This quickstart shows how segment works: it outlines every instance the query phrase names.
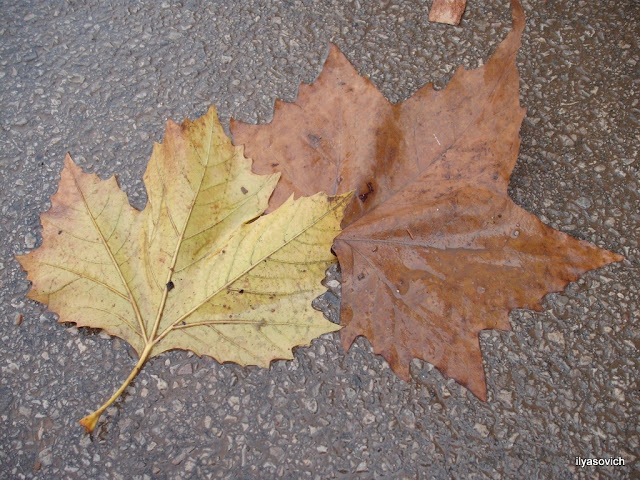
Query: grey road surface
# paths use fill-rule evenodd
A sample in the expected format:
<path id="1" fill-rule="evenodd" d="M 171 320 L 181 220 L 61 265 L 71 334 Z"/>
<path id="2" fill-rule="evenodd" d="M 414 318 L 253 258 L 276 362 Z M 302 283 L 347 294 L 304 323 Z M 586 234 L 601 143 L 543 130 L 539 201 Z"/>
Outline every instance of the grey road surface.
<path id="1" fill-rule="evenodd" d="M 521 104 L 527 108 L 521 151 L 510 185 L 512 199 L 551 226 L 626 256 L 626 261 L 588 273 L 561 293 L 545 296 L 543 313 L 520 310 L 511 313 L 512 333 L 489 331 L 480 336 L 490 397 L 484 404 L 424 361 L 413 361 L 410 383 L 399 380 L 363 338 L 346 354 L 333 333 L 295 351 L 295 360 L 274 362 L 269 370 L 226 365 L 185 352 L 171 352 L 150 361 L 92 435 L 85 435 L 76 421 L 96 407 L 117 388 L 135 363 L 135 353 L 123 342 L 96 331 L 59 324 L 47 307 L 24 298 L 30 284 L 14 257 L 41 244 L 40 214 L 49 208 L 67 151 L 85 170 L 106 178 L 116 174 L 133 205 L 142 209 L 146 200 L 142 176 L 154 142 L 161 142 L 166 119 L 197 118 L 215 103 L 226 126 L 230 116 L 249 122 L 270 121 L 274 99 L 295 100 L 299 82 L 311 82 L 318 76 L 331 41 L 393 102 L 405 100 L 425 82 L 444 87 L 459 64 L 471 69 L 483 63 L 510 28 L 510 9 L 507 1 L 470 0 L 460 27 L 427 23 L 429 1 L 350 0 L 176 1 L 0 1 L 0 478 L 12 479 L 200 479 L 214 478 L 501 479 L 639 478 L 640 208 L 638 151 L 640 6 L 637 1 L 526 1 L 527 24 L 517 61 L 521 76 Z M 340 305 L 335 271 L 328 280 L 333 292 L 317 302 L 335 322 Z M 578 467 L 575 458 L 623 458 L 625 466 Z"/>

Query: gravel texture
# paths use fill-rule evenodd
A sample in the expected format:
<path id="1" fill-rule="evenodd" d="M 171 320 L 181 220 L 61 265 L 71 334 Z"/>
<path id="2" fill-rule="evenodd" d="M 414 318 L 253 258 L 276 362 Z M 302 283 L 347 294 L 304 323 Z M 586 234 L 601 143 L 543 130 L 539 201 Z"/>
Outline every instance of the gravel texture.
<path id="1" fill-rule="evenodd" d="M 142 177 L 154 141 L 161 142 L 166 119 L 196 118 L 216 103 L 223 120 L 269 121 L 275 98 L 294 100 L 300 82 L 312 82 L 319 73 L 331 40 L 393 102 L 403 101 L 427 81 L 443 88 L 459 63 L 470 69 L 482 64 L 510 29 L 508 2 L 469 1 L 460 27 L 427 23 L 429 1 L 312 0 L 183 2 L 178 1 L 1 1 L 0 49 L 0 478 L 23 479 L 343 478 L 436 479 L 461 478 L 639 478 L 639 467 L 640 227 L 638 146 L 640 8 L 637 1 L 527 1 L 527 25 L 517 63 L 521 73 L 521 103 L 527 108 L 519 160 L 510 182 L 513 200 L 551 226 L 626 256 L 626 261 L 587 274 L 562 293 L 546 296 L 542 314 L 518 309 L 511 314 L 513 333 L 487 331 L 481 336 L 490 400 L 484 404 L 425 362 L 414 360 L 409 384 L 396 377 L 365 340 L 359 339 L 349 353 L 342 352 L 337 334 L 327 335 L 296 351 L 296 360 L 274 362 L 269 370 L 226 365 L 185 352 L 171 352 L 150 361 L 91 437 L 75 422 L 111 395 L 132 368 L 136 356 L 124 342 L 93 330 L 64 326 L 42 305 L 24 298 L 30 286 L 14 257 L 41 244 L 40 213 L 48 210 L 67 151 L 86 170 L 107 178 L 115 173 L 134 206 L 142 208 L 146 200 Z M 339 276 L 334 270 L 325 282 L 332 292 L 316 302 L 336 322 L 339 309 Z M 623 457 L 625 467 L 575 467 L 576 457 Z"/>

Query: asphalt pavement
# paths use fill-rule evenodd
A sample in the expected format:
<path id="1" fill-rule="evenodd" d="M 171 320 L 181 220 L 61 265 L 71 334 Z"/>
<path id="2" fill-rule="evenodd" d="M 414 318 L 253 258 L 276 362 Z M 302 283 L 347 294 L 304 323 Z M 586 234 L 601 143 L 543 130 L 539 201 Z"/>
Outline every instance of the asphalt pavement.
<path id="1" fill-rule="evenodd" d="M 150 360 L 120 400 L 107 410 L 94 434 L 88 436 L 76 422 L 103 402 L 121 383 L 135 363 L 135 353 L 124 342 L 97 331 L 57 323 L 57 315 L 25 297 L 30 285 L 14 257 L 41 245 L 40 214 L 50 207 L 67 151 L 83 169 L 106 179 L 115 174 L 134 207 L 144 208 L 146 199 L 142 176 L 154 142 L 162 142 L 165 121 L 200 117 L 215 103 L 227 129 L 230 116 L 249 122 L 269 122 L 276 97 L 292 102 L 300 82 L 311 83 L 319 74 L 331 41 L 393 102 L 405 100 L 426 82 L 443 88 L 459 64 L 471 69 L 482 64 L 511 28 L 509 2 L 469 1 L 460 27 L 427 23 L 430 0 L 390 0 L 172 1 L 0 1 L 0 477 L 10 479 L 192 479 L 225 478 L 500 479 L 640 478 L 640 385 L 640 175 L 639 171 L 640 5 L 635 1 L 525 1 L 527 24 L 517 62 L 521 77 L 521 104 L 527 108 L 520 155 L 509 186 L 514 201 L 555 228 L 626 256 L 626 260 L 586 274 L 561 293 L 545 296 L 543 313 L 520 310 L 511 313 L 512 332 L 487 331 L 480 336 L 490 397 L 485 404 L 424 361 L 413 360 L 410 383 L 399 379 L 361 337 L 348 354 L 341 349 L 338 334 L 329 334 L 295 351 L 295 361 L 275 361 L 270 369 L 244 368 L 177 351 Z M 334 322 L 339 318 L 339 273 L 333 270 L 325 281 L 332 291 L 316 302 Z M 577 467 L 576 458 L 623 458 L 625 466 Z"/>

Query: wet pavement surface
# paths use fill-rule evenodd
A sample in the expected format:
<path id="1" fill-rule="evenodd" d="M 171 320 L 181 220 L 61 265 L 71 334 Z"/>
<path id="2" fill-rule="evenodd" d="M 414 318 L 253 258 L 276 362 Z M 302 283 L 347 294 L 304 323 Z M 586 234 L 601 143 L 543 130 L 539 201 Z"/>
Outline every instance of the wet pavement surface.
<path id="1" fill-rule="evenodd" d="M 85 170 L 106 178 L 116 173 L 132 204 L 141 209 L 146 202 L 142 176 L 154 142 L 162 141 L 165 119 L 196 118 L 215 103 L 226 125 L 230 116 L 253 123 L 269 121 L 275 98 L 294 100 L 299 82 L 312 82 L 319 73 L 331 40 L 394 103 L 405 99 L 426 82 L 443 88 L 459 63 L 470 69 L 483 63 L 510 28 L 509 3 L 470 0 L 460 27 L 427 23 L 429 2 L 308 0 L 229 2 L 70 1 L 2 2 L 0 28 L 0 472 L 2 478 L 102 478 L 127 479 L 236 478 L 427 478 L 639 478 L 640 369 L 640 180 L 638 160 L 640 7 L 636 1 L 527 1 L 527 24 L 517 61 L 521 76 L 521 102 L 528 110 L 521 132 L 523 146 L 509 188 L 514 201 L 553 227 L 626 256 L 625 261 L 588 273 L 561 293 L 546 296 L 542 313 L 516 309 L 510 316 L 514 332 L 484 332 L 481 337 L 490 399 L 484 404 L 425 362 L 414 360 L 409 384 L 397 378 L 363 338 L 346 355 L 334 333 L 296 350 L 295 360 L 274 362 L 270 370 L 226 365 L 185 352 L 171 352 L 151 360 L 119 401 L 107 411 L 92 437 L 85 434 L 76 421 L 102 403 L 120 384 L 135 364 L 135 353 L 125 343 L 96 331 L 57 324 L 57 316 L 24 296 L 30 285 L 14 257 L 41 244 L 39 214 L 48 210 L 67 151 Z M 339 277 L 334 270 L 326 281 L 332 292 L 316 302 L 336 322 L 339 309 Z M 623 457 L 625 467 L 576 467 L 575 457 Z"/>

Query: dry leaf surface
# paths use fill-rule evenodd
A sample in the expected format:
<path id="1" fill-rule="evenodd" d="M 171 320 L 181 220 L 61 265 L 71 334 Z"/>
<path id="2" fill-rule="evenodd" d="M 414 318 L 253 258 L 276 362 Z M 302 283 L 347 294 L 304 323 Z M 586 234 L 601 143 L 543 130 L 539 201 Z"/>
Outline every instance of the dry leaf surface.
<path id="1" fill-rule="evenodd" d="M 141 358 L 124 385 L 104 406 L 81 422 L 89 431 L 93 429 L 101 413 L 122 392 L 147 359 L 176 347 L 212 357 L 219 361 L 267 367 L 273 359 L 291 359 L 293 346 L 308 345 L 314 337 L 339 329 L 311 307 L 311 300 L 324 291 L 321 283 L 326 268 L 336 260 L 329 251 L 350 195 L 328 197 L 323 194 L 296 200 L 288 199 L 277 211 L 246 224 L 263 214 L 279 174 L 262 176 L 251 173 L 251 162 L 225 137 L 213 106 L 207 115 L 194 122 L 187 120 L 181 125 L 168 121 L 164 144 L 155 144 L 144 178 L 149 200 L 143 212 L 132 208 L 114 178 L 105 181 L 85 173 L 67 156 L 51 209 L 42 215 L 43 243 L 39 249 L 18 258 L 33 285 L 28 297 L 43 303 L 60 316 L 60 321 L 104 330 L 129 342 Z"/>
<path id="2" fill-rule="evenodd" d="M 484 67 L 469 71 L 459 68 L 446 88 L 436 92 L 429 83 L 403 103 L 392 106 L 368 80 L 360 76 L 336 47 L 332 45 L 322 73 L 313 85 L 301 85 L 297 101 L 293 105 L 277 101 L 272 123 L 255 127 L 235 121 L 231 123 L 235 143 L 245 145 L 247 155 L 253 158 L 256 173 L 283 173 L 269 207 L 276 208 L 289 194 L 308 195 L 319 190 L 334 194 L 356 189 L 356 195 L 344 214 L 343 231 L 334 243 L 343 274 L 341 318 L 343 348 L 348 349 L 356 337 L 363 334 L 401 377 L 408 380 L 411 359 L 415 357 L 426 360 L 486 401 L 487 392 L 478 336 L 482 329 L 511 330 L 507 314 L 514 308 L 540 309 L 543 295 L 560 290 L 584 272 L 623 258 L 546 226 L 536 217 L 516 205 L 507 195 L 507 186 L 518 155 L 520 126 L 525 112 L 519 105 L 519 80 L 515 59 L 524 25 L 524 14 L 519 2 L 513 0 L 513 28 Z"/>
<path id="3" fill-rule="evenodd" d="M 428 20 L 431 22 L 443 23 L 451 25 L 458 25 L 460 22 L 466 6 L 466 0 L 433 0 L 432 6 L 429 12 Z"/>

